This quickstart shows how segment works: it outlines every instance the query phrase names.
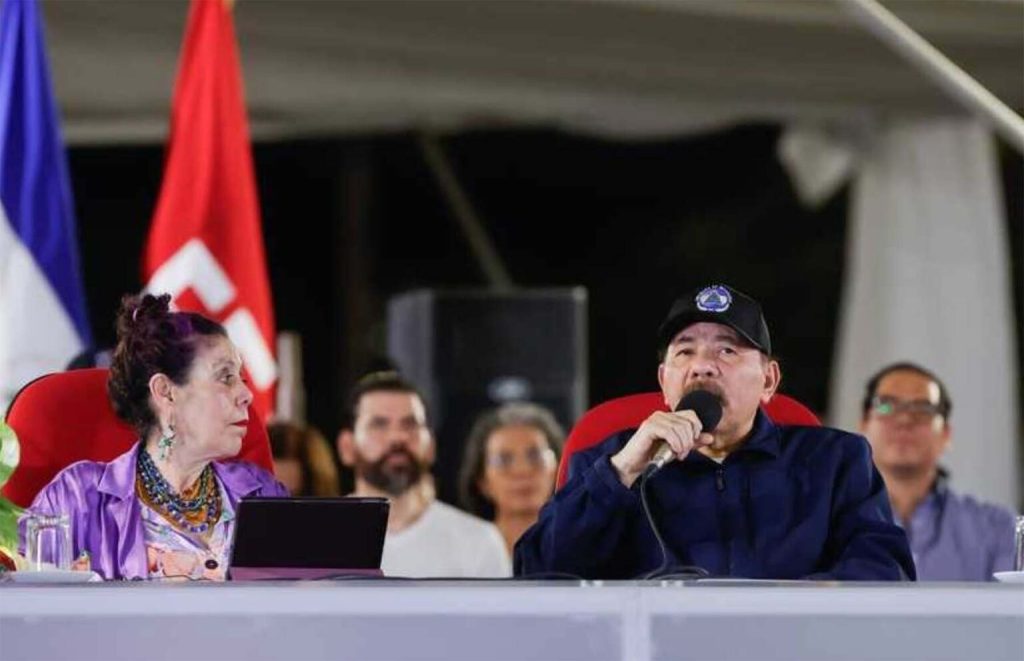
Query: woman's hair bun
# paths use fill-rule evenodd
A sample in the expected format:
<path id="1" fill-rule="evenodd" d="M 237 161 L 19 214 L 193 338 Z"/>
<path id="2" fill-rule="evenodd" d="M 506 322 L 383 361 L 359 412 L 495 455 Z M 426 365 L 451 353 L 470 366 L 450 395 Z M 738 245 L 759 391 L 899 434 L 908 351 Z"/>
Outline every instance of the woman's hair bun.
<path id="1" fill-rule="evenodd" d="M 143 435 L 157 422 L 149 401 L 149 381 L 154 374 L 162 373 L 178 384 L 185 384 L 196 350 L 196 338 L 203 336 L 227 336 L 223 326 L 196 313 L 171 311 L 169 294 L 126 295 L 122 300 L 116 323 L 117 343 L 113 353 L 107 384 L 109 398 L 116 414 L 137 428 Z"/>
<path id="2" fill-rule="evenodd" d="M 170 316 L 170 306 L 171 296 L 167 294 L 156 295 L 148 294 L 126 295 L 122 299 L 116 325 L 117 337 L 119 342 L 131 337 L 141 335 L 145 336 L 150 335 L 163 322 L 168 320 Z"/>

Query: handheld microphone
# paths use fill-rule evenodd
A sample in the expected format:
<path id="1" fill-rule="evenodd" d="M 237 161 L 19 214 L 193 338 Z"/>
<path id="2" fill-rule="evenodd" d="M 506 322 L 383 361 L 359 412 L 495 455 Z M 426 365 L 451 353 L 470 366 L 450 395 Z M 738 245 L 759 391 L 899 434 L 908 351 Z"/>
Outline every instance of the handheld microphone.
<path id="1" fill-rule="evenodd" d="M 706 390 L 698 389 L 687 394 L 680 400 L 674 410 L 676 412 L 687 410 L 692 410 L 701 422 L 703 434 L 712 432 L 720 421 L 723 413 L 721 402 L 718 396 Z M 675 455 L 670 445 L 663 440 L 659 447 L 652 457 L 645 470 L 645 474 L 649 477 L 659 470 L 666 464 L 673 459 Z"/>

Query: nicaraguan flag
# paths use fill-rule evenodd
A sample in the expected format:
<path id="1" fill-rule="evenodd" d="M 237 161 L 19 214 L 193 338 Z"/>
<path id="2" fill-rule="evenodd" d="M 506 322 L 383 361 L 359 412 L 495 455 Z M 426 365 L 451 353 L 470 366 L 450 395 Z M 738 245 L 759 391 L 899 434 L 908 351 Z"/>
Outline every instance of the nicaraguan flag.
<path id="1" fill-rule="evenodd" d="M 24 383 L 44 373 L 61 370 L 71 358 L 91 343 L 79 266 L 76 229 L 66 161 L 51 85 L 40 12 L 35 0 L 0 0 L 0 403 L 3 407 Z"/>

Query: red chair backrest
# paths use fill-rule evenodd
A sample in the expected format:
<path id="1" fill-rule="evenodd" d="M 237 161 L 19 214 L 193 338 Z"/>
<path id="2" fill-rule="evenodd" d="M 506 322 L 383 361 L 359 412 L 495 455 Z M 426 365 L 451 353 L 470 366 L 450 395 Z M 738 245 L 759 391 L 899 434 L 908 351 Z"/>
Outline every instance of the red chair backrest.
<path id="1" fill-rule="evenodd" d="M 39 491 L 63 468 L 79 460 L 110 461 L 128 450 L 138 439 L 138 433 L 115 415 L 108 398 L 106 388 L 108 370 L 95 368 L 49 374 L 30 383 L 19 393 L 9 407 L 7 421 L 17 434 L 20 445 L 20 461 L 1 493 L 18 506 L 27 507 Z M 273 471 L 269 441 L 263 420 L 256 410 L 250 407 L 248 428 L 237 459 L 251 462 Z"/>
<path id="2" fill-rule="evenodd" d="M 656 410 L 668 411 L 662 392 L 650 392 L 620 397 L 600 404 L 585 412 L 576 423 L 566 440 L 559 466 L 557 478 L 557 488 L 561 487 L 567 479 L 569 460 L 573 453 L 591 446 L 622 430 L 637 427 Z M 810 409 L 786 395 L 776 394 L 762 410 L 777 424 L 790 425 L 820 426 L 821 422 Z"/>

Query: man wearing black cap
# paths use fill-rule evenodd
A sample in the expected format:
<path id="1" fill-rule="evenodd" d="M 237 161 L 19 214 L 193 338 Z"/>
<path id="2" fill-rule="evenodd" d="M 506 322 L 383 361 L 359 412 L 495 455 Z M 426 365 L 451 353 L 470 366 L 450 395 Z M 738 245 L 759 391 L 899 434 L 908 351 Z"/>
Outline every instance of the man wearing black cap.
<path id="1" fill-rule="evenodd" d="M 625 430 L 572 457 L 568 481 L 542 511 L 538 523 L 525 533 L 515 548 L 516 575 L 559 572 L 590 578 L 628 579 L 686 566 L 712 575 L 770 579 L 903 580 L 916 577 L 905 533 L 893 522 L 887 495 L 863 437 L 828 428 L 775 426 L 759 408 L 773 396 L 781 379 L 779 364 L 772 358 L 769 332 L 758 302 L 726 285 L 711 285 L 687 294 L 675 301 L 659 331 L 659 384 L 670 411 L 690 393 L 707 390 L 722 404 L 720 420 L 699 408 L 653 413 L 638 429 Z M 640 490 L 646 489 L 651 518 L 662 534 L 664 551 L 646 516 Z M 654 474 L 649 464 L 661 448 L 671 462 Z M 702 419 L 714 428 L 710 433 L 703 428 Z"/>

